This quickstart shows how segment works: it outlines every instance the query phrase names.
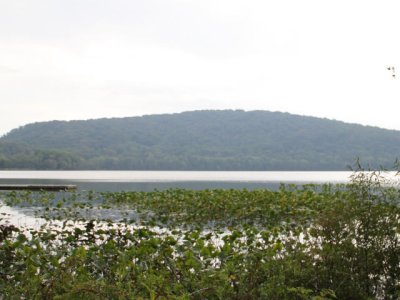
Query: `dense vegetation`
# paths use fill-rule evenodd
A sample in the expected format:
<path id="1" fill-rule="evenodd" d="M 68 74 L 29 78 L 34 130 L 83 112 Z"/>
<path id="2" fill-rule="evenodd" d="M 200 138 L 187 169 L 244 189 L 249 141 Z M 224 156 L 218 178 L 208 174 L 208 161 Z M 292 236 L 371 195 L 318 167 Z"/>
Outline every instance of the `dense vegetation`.
<path id="1" fill-rule="evenodd" d="M 316 118 L 292 115 L 284 113 L 261 111 L 196 111 L 169 115 L 155 115 L 129 118 L 63 122 L 56 121 L 31 124 L 15 129 L 0 139 L 0 168 L 5 169 L 121 169 L 144 170 L 342 170 L 357 157 L 370 166 L 391 165 L 393 157 L 399 156 L 400 132 Z"/>
<path id="2" fill-rule="evenodd" d="M 19 228 L 3 223 L 0 227 L 0 290 L 6 299 L 321 299 L 400 299 L 400 190 L 383 185 L 379 173 L 362 173 L 355 173 L 352 184 L 345 186 L 282 186 L 279 191 L 257 190 L 205 190 L 201 191 L 177 190 L 147 192 L 89 193 L 80 194 L 12 193 L 3 196 L 7 205 L 39 207 L 37 213 L 47 219 L 48 223 L 36 229 Z"/>

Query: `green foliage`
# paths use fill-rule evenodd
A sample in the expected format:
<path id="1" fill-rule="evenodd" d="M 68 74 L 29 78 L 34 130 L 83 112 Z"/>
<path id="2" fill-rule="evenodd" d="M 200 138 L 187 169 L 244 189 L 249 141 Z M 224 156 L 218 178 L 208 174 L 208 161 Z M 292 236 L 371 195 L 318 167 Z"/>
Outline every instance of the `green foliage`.
<path id="1" fill-rule="evenodd" d="M 315 299 L 398 299 L 400 295 L 400 190 L 383 183 L 380 172 L 356 172 L 351 185 L 298 186 L 282 186 L 279 191 L 256 190 L 206 190 L 202 191 L 176 190 L 145 192 L 96 193 L 79 194 L 13 193 L 2 196 L 8 205 L 36 207 L 38 215 L 48 219 L 47 225 L 34 229 L 0 227 L 0 289 L 6 299 L 22 298 L 29 299 Z M 124 220 L 105 220 L 119 210 Z M 96 211 L 102 212 L 97 216 L 86 217 Z"/>
<path id="2" fill-rule="evenodd" d="M 143 170 L 344 170 L 357 156 L 374 167 L 381 165 L 391 165 L 392 157 L 397 157 L 400 140 L 400 132 L 309 117 L 305 117 L 275 112 L 257 111 L 248 112 L 240 111 L 198 111 L 167 115 L 156 115 L 141 117 L 62 122 L 58 121 L 30 124 L 14 130 L 0 139 L 0 168 L 25 169 L 120 169 Z"/>

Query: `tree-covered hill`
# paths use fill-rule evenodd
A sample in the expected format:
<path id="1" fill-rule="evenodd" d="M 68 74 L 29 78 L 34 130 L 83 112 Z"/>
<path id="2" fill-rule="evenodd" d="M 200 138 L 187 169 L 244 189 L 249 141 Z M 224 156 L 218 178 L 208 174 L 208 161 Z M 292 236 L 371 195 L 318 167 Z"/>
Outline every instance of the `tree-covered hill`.
<path id="1" fill-rule="evenodd" d="M 0 139 L 0 168 L 5 169 L 112 169 L 163 170 L 343 170 L 358 157 L 365 164 L 391 166 L 400 151 L 400 131 L 389 130 L 324 119 L 294 115 L 286 113 L 262 111 L 253 111 L 249 112 L 226 110 L 222 111 L 195 111 L 176 114 L 154 115 L 139 117 L 88 120 L 84 121 L 55 121 L 30 124 L 13 130 Z"/>

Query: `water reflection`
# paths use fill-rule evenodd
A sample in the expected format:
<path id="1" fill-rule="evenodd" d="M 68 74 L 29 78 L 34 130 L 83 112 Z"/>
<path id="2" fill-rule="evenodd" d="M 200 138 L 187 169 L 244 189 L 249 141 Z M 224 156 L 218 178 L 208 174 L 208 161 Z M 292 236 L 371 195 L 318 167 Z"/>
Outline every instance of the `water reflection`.
<path id="1" fill-rule="evenodd" d="M 235 172 L 183 171 L 0 171 L 0 184 L 73 184 L 78 186 L 78 191 L 86 190 L 107 191 L 145 191 L 162 190 L 174 188 L 191 189 L 197 190 L 206 189 L 270 189 L 274 190 L 278 189 L 281 183 L 293 183 L 297 184 L 318 183 L 342 183 L 348 181 L 351 172 L 251 172 L 239 171 Z"/>
<path id="2" fill-rule="evenodd" d="M 279 188 L 281 182 L 260 182 L 228 181 L 230 182 L 222 181 L 188 181 L 166 182 L 113 182 L 77 181 L 55 180 L 31 179 L 0 179 L 0 184 L 72 184 L 77 185 L 78 191 L 91 190 L 102 192 L 109 191 L 113 192 L 118 191 L 143 191 L 164 190 L 174 188 L 199 190 L 208 189 L 247 189 L 251 190 L 256 189 L 270 189 L 275 190 Z"/>

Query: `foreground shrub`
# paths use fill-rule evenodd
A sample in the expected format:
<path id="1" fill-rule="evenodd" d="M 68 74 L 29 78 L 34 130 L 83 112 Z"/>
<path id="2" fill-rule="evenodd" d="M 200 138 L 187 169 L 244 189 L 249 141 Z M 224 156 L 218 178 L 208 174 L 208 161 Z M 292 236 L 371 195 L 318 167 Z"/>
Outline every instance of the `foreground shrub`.
<path id="1" fill-rule="evenodd" d="M 400 295 L 400 217 L 400 190 L 382 183 L 379 173 L 366 174 L 362 172 L 349 186 L 282 186 L 279 191 L 240 191 L 232 190 L 196 191 L 174 190 L 146 193 L 134 192 L 99 194 L 91 193 L 84 197 L 74 195 L 67 199 L 49 195 L 12 194 L 5 200 L 9 203 L 39 205 L 41 215 L 48 218 L 48 223 L 39 228 L 19 228 L 9 225 L 0 226 L 0 290 L 5 299 L 23 298 L 28 299 L 398 299 Z M 125 212 L 134 211 L 136 220 L 127 218 L 123 221 L 84 218 L 81 213 L 102 208 L 105 213 L 122 207 Z"/>

